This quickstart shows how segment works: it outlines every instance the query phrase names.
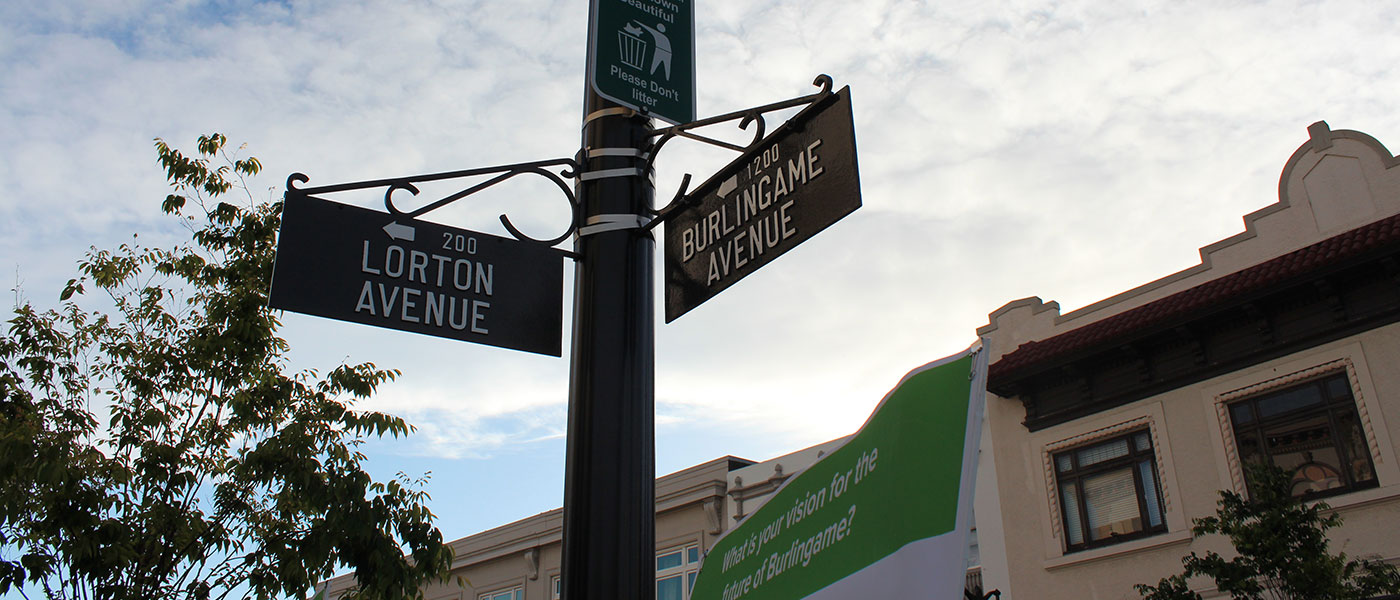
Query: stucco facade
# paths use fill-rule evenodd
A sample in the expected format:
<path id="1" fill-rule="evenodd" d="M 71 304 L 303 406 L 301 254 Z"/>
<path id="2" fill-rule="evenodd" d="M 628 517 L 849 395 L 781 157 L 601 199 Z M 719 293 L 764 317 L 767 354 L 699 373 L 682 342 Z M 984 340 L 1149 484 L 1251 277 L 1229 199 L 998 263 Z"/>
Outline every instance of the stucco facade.
<path id="1" fill-rule="evenodd" d="M 1214 514 L 1220 489 L 1247 493 L 1241 463 L 1263 459 L 1297 471 L 1298 488 L 1338 509 L 1346 524 L 1332 533 L 1332 548 L 1352 556 L 1400 560 L 1400 458 L 1394 444 L 1400 437 L 1400 249 L 1400 162 L 1376 140 L 1356 131 L 1334 131 L 1321 121 L 1308 129 L 1309 138 L 1284 164 L 1277 201 L 1245 217 L 1246 231 L 1201 249 L 1201 264 L 1063 315 L 1056 303 L 1030 297 L 1003 305 L 980 330 L 992 362 L 978 484 L 977 511 L 985 587 L 1001 589 L 1006 600 L 1138 598 L 1132 586 L 1179 572 L 1181 556 L 1193 551 L 1228 551 L 1221 536 L 1192 541 L 1191 519 Z M 1112 443 L 1121 453 L 1122 468 L 1123 494 L 1137 494 L 1137 517 L 1094 529 L 1094 505 L 1113 495 L 1103 471 L 1093 471 Z M 1289 408 L 1285 419 L 1259 407 L 1302 388 L 1332 395 L 1323 408 Z M 1192 581 L 1208 598 L 1215 594 L 1208 581 Z"/>
<path id="2" fill-rule="evenodd" d="M 742 518 L 762 506 L 788 477 L 813 463 L 848 439 L 840 438 L 759 463 L 727 455 L 656 479 L 656 547 L 659 557 L 665 557 L 667 568 L 658 571 L 658 579 L 678 576 L 683 585 L 671 589 L 680 594 L 672 600 L 686 600 L 689 596 L 689 576 L 698 571 L 699 560 L 718 538 Z M 557 600 L 561 561 L 562 509 L 557 509 L 450 542 L 456 554 L 450 578 L 425 590 L 425 600 Z M 335 599 L 354 586 L 353 576 L 343 575 L 325 583 L 326 598 Z"/>
<path id="3" fill-rule="evenodd" d="M 425 600 L 541 600 L 558 598 L 557 585 L 561 565 L 562 509 L 557 509 L 450 542 L 456 555 L 449 581 L 431 586 L 425 591 Z M 701 553 L 726 529 L 725 516 L 728 512 L 727 487 L 732 471 L 756 464 L 748 460 L 727 456 L 658 478 L 656 482 L 656 528 L 658 553 L 680 550 L 680 563 L 673 570 L 683 578 L 698 569 L 698 557 L 687 555 L 690 547 Z M 353 586 L 353 577 L 346 575 L 327 581 L 327 598 L 335 598 Z"/>

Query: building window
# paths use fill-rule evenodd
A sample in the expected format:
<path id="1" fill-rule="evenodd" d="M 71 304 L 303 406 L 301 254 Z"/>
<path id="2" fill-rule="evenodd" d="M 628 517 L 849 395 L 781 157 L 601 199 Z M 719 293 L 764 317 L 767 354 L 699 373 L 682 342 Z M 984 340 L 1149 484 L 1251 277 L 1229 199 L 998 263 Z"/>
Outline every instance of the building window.
<path id="1" fill-rule="evenodd" d="M 1053 457 L 1066 537 L 1066 551 L 1072 552 L 1128 540 L 1166 531 L 1162 497 L 1150 433 L 1146 430 L 1139 430 L 1104 441 L 1058 453 Z"/>
<path id="2" fill-rule="evenodd" d="M 1331 495 L 1377 486 L 1376 474 L 1361 426 L 1347 373 L 1343 370 L 1293 386 L 1259 395 L 1229 404 L 1228 410 L 1240 461 L 1274 465 L 1292 473 L 1293 496 L 1315 497 Z"/>
<path id="3" fill-rule="evenodd" d="M 561 587 L 561 579 L 560 575 L 554 575 L 551 580 L 551 600 L 560 600 L 562 594 Z"/>
<path id="4" fill-rule="evenodd" d="M 514 587 L 508 588 L 482 594 L 479 596 L 479 600 L 523 600 L 523 589 L 520 585 Z"/>
<path id="5" fill-rule="evenodd" d="M 656 600 L 688 600 L 698 572 L 700 560 L 699 548 L 697 543 L 685 546 L 672 548 L 657 553 L 656 560 Z M 554 575 L 551 582 L 552 598 L 558 600 L 561 596 L 561 579 L 559 575 Z M 489 594 L 481 596 L 481 600 L 520 600 L 519 596 L 512 597 Z"/>
<path id="6" fill-rule="evenodd" d="M 688 600 L 699 568 L 700 557 L 698 545 L 692 544 L 685 546 L 668 549 L 658 553 L 656 559 L 656 600 Z"/>

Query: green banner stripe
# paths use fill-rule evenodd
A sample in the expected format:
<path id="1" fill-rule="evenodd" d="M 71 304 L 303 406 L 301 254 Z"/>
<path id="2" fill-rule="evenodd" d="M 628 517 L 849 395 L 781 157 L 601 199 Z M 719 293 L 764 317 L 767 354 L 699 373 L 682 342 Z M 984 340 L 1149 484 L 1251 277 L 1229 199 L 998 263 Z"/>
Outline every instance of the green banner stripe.
<path id="1" fill-rule="evenodd" d="M 861 430 L 849 442 L 788 481 L 768 502 L 719 540 L 707 555 L 691 595 L 693 600 L 792 600 L 805 597 L 897 551 L 908 543 L 954 530 L 971 389 L 971 354 L 911 373 L 886 398 Z"/>

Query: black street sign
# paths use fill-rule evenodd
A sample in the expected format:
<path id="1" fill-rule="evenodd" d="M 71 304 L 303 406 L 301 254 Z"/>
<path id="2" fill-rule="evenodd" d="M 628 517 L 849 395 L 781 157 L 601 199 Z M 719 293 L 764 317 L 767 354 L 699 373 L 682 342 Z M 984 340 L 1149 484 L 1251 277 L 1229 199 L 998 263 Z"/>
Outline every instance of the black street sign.
<path id="1" fill-rule="evenodd" d="M 696 73 L 695 54 L 694 0 L 592 0 L 587 74 L 592 90 L 604 98 L 672 123 L 679 124 L 695 120 Z"/>
<path id="2" fill-rule="evenodd" d="M 271 307 L 300 313 L 554 356 L 562 356 L 562 251 L 543 246 L 336 203 L 289 190 L 286 196 L 269 303 Z"/>
<path id="3" fill-rule="evenodd" d="M 852 112 L 848 86 L 804 110 L 695 190 L 689 197 L 699 198 L 697 206 L 687 207 L 665 224 L 666 319 L 669 323 L 860 207 L 861 202 Z"/>

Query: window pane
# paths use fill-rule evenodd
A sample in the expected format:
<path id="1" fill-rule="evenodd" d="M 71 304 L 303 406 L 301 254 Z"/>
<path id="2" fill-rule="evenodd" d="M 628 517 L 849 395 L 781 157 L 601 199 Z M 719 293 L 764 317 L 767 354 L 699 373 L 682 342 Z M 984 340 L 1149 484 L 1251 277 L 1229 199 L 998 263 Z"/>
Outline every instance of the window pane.
<path id="1" fill-rule="evenodd" d="M 1331 445 L 1330 425 L 1325 413 L 1304 420 L 1268 427 L 1265 431 L 1269 452 L 1275 455 L 1306 451 Z"/>
<path id="2" fill-rule="evenodd" d="M 1115 534 L 1125 534 L 1140 531 L 1142 527 L 1132 470 L 1127 468 L 1082 479 L 1086 512 L 1088 533 L 1091 540 L 1100 540 Z"/>
<path id="3" fill-rule="evenodd" d="M 1338 425 L 1339 442 L 1342 446 L 1349 462 L 1346 466 L 1353 483 L 1361 483 L 1373 481 L 1375 476 L 1371 460 L 1370 452 L 1354 410 L 1336 411 L 1335 417 Z"/>
<path id="4" fill-rule="evenodd" d="M 1299 495 L 1309 492 L 1321 492 L 1343 487 L 1346 483 L 1342 474 L 1340 456 L 1335 446 L 1328 417 L 1325 413 L 1302 421 L 1271 427 L 1265 430 L 1265 435 L 1268 451 L 1275 465 L 1293 473 L 1293 495 Z"/>
<path id="5" fill-rule="evenodd" d="M 1128 455 L 1128 443 L 1126 439 L 1118 439 L 1111 442 L 1079 451 L 1078 455 L 1080 467 L 1084 467 Z"/>
<path id="6" fill-rule="evenodd" d="M 682 576 L 679 575 L 658 580 L 656 586 L 656 600 L 683 600 L 683 591 L 682 586 L 683 580 Z"/>
<path id="7" fill-rule="evenodd" d="M 1075 483 L 1064 483 L 1061 487 L 1061 494 L 1067 539 L 1070 545 L 1076 545 L 1084 542 L 1080 515 L 1077 489 Z"/>
<path id="8" fill-rule="evenodd" d="M 1056 457 L 1057 469 L 1060 472 L 1066 472 L 1072 469 L 1072 456 L 1069 452 Z"/>
<path id="9" fill-rule="evenodd" d="M 514 600 L 523 600 L 523 588 L 518 588 L 514 590 Z"/>
<path id="10" fill-rule="evenodd" d="M 658 556 L 656 560 L 656 570 L 660 571 L 680 566 L 682 565 L 682 554 L 680 550 Z"/>
<path id="11" fill-rule="evenodd" d="M 1258 400 L 1259 418 L 1267 418 L 1308 406 L 1321 404 L 1323 400 L 1318 385 L 1309 384 L 1301 387 L 1283 391 L 1267 396 Z"/>
<path id="12" fill-rule="evenodd" d="M 1330 378 L 1324 384 L 1329 399 L 1352 399 L 1351 389 L 1349 379 L 1344 373 L 1340 375 Z"/>
<path id="13" fill-rule="evenodd" d="M 1241 462 L 1261 464 L 1268 463 L 1258 436 L 1256 432 L 1252 430 L 1245 432 L 1236 431 L 1236 442 Z"/>
<path id="14" fill-rule="evenodd" d="M 1311 492 L 1321 492 L 1342 487 L 1345 482 L 1341 473 L 1333 464 L 1319 461 L 1308 461 L 1295 468 L 1292 480 L 1292 494 L 1296 496 Z"/>
<path id="15" fill-rule="evenodd" d="M 1304 454 L 1331 447 L 1332 443 L 1329 421 L 1325 413 L 1302 421 L 1268 427 L 1264 432 L 1268 452 L 1274 459 L 1275 464 L 1286 469 L 1291 469 L 1310 460 Z"/>
<path id="16" fill-rule="evenodd" d="M 1076 551 L 1085 547 L 1120 541 L 1119 536 L 1136 537 L 1151 530 L 1155 532 L 1165 529 L 1165 517 L 1150 430 L 1139 429 L 1122 436 L 1055 456 L 1060 498 L 1067 551 Z M 1069 466 L 1062 459 L 1073 457 Z"/>
<path id="17" fill-rule="evenodd" d="M 691 564 L 699 562 L 699 554 L 698 547 L 691 547 L 687 548 L 687 563 Z"/>
<path id="18" fill-rule="evenodd" d="M 1375 473 L 1371 454 L 1360 425 L 1348 375 L 1338 370 L 1325 378 L 1304 383 L 1293 388 L 1267 394 L 1254 401 L 1256 410 L 1252 424 L 1243 425 L 1234 406 L 1231 410 L 1238 450 L 1241 460 L 1275 465 L 1292 474 L 1293 495 L 1316 494 L 1329 495 L 1374 484 Z"/>
<path id="19" fill-rule="evenodd" d="M 1253 421 L 1253 412 L 1251 402 L 1243 402 L 1234 405 L 1230 408 L 1231 418 L 1232 422 L 1236 425 L 1246 424 Z"/>
<path id="20" fill-rule="evenodd" d="M 1074 469 L 1074 456 L 1071 456 L 1069 452 L 1065 452 L 1064 455 L 1054 457 L 1054 464 L 1056 464 L 1056 469 L 1062 473 L 1069 470 Z"/>
<path id="21" fill-rule="evenodd" d="M 687 585 L 688 589 L 693 589 L 696 578 L 698 572 L 691 572 L 686 575 L 688 580 Z"/>
<path id="22" fill-rule="evenodd" d="M 1159 490 L 1156 480 L 1152 461 L 1141 461 L 1138 465 L 1143 487 L 1147 512 L 1148 526 L 1154 528 L 1162 525 L 1162 517 L 1159 500 Z"/>

